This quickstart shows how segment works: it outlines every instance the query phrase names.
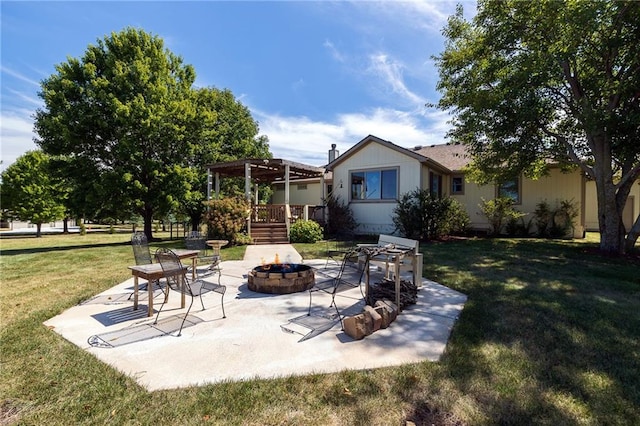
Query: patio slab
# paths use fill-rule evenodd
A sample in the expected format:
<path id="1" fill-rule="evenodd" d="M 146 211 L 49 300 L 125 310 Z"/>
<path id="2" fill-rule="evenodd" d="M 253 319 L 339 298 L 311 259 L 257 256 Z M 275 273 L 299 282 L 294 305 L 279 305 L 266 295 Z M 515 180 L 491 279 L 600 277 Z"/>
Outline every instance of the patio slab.
<path id="1" fill-rule="evenodd" d="M 128 280 L 43 323 L 68 340 L 120 371 L 130 376 L 150 391 L 257 378 L 269 378 L 375 368 L 429 360 L 437 361 L 443 353 L 452 328 L 466 301 L 466 296 L 432 281 L 424 280 L 416 304 L 406 308 L 390 326 L 358 341 L 352 339 L 342 331 L 339 322 L 327 323 L 326 330 L 303 341 L 289 321 L 305 316 L 309 308 L 309 292 L 280 295 L 256 293 L 248 289 L 246 274 L 266 256 L 273 256 L 275 246 L 249 246 L 244 261 L 223 261 L 222 283 L 228 286 L 224 301 L 227 319 L 222 318 L 219 294 L 204 295 L 205 310 L 195 301 L 181 337 L 175 336 L 185 310 L 179 307 L 180 296 L 172 291 L 169 302 L 160 315 L 159 325 L 153 325 L 154 317 L 146 317 L 145 301 L 141 299 L 141 307 L 133 312 L 133 302 L 124 296 L 132 292 L 133 279 Z M 343 313 L 359 313 L 363 305 L 360 289 L 354 288 L 336 295 L 336 302 Z M 316 291 L 313 296 L 312 313 L 321 322 L 336 311 L 329 309 L 331 295 Z M 275 250 L 284 261 L 288 255 L 293 262 L 301 262 L 299 255 L 291 245 L 276 245 Z M 303 261 L 322 270 L 325 266 L 325 259 Z M 159 308 L 162 295 L 161 290 L 156 290 L 155 309 Z"/>

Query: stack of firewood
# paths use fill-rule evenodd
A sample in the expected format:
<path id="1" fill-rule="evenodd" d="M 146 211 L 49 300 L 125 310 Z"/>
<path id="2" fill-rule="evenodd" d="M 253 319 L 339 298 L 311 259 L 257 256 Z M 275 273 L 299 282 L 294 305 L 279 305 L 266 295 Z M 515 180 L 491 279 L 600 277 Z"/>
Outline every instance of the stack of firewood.
<path id="1" fill-rule="evenodd" d="M 395 301 L 395 283 L 393 280 L 383 279 L 383 281 L 374 283 L 369 290 L 369 297 L 368 304 L 374 306 L 377 301 L 386 299 Z M 413 282 L 406 280 L 400 280 L 400 310 L 403 310 L 407 306 L 417 303 L 417 295 L 418 289 Z"/>

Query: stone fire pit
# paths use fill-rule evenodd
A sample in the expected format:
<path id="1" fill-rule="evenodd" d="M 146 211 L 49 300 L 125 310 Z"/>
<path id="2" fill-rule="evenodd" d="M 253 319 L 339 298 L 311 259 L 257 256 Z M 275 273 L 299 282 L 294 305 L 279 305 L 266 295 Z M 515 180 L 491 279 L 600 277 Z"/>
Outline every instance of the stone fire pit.
<path id="1" fill-rule="evenodd" d="M 248 280 L 248 286 L 250 290 L 257 292 L 275 294 L 287 294 L 297 292 L 305 291 L 313 287 L 315 283 L 314 271 L 310 266 L 301 264 L 272 264 L 258 266 L 249 271 Z"/>

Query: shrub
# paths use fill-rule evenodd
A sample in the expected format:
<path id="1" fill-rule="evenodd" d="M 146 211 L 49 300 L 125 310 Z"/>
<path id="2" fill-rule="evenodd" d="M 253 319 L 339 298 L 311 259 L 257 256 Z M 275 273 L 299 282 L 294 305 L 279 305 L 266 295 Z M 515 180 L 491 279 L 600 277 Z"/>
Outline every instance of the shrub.
<path id="1" fill-rule="evenodd" d="M 290 230 L 290 241 L 293 243 L 314 243 L 323 239 L 323 235 L 322 227 L 316 222 L 312 220 L 299 220 L 292 224 Z"/>
<path id="2" fill-rule="evenodd" d="M 243 244 L 246 239 L 242 237 L 241 232 L 246 228 L 246 221 L 249 216 L 251 211 L 251 207 L 248 201 L 241 197 L 232 197 L 205 202 L 210 210 L 206 213 L 207 235 L 209 239 L 224 239 L 229 241 L 233 245 Z"/>
<path id="3" fill-rule="evenodd" d="M 432 196 L 428 190 L 417 189 L 402 195 L 394 211 L 393 222 L 399 232 L 405 237 L 420 240 L 434 239 L 451 233 L 464 231 L 469 223 L 468 215 L 460 203 L 450 197 L 437 198 Z"/>
<path id="4" fill-rule="evenodd" d="M 537 228 L 537 234 L 539 237 L 554 238 L 562 238 L 573 235 L 575 224 L 575 220 L 579 213 L 578 204 L 573 200 L 563 200 L 556 204 L 555 208 L 551 209 L 547 201 L 544 200 L 537 204 L 534 214 Z"/>
<path id="5" fill-rule="evenodd" d="M 353 213 L 348 206 L 342 203 L 339 196 L 330 195 L 325 201 L 328 211 L 328 218 L 325 230 L 328 237 L 329 236 L 334 236 L 344 234 L 352 233 L 358 225 L 353 215 Z"/>
<path id="6" fill-rule="evenodd" d="M 526 215 L 513 208 L 513 199 L 506 197 L 500 197 L 487 201 L 483 198 L 479 207 L 482 213 L 487 219 L 491 228 L 491 235 L 496 236 L 500 234 L 505 224 L 511 221 L 516 221 Z"/>
<path id="7" fill-rule="evenodd" d="M 511 236 L 522 237 L 527 237 L 531 235 L 531 231 L 532 219 L 525 222 L 524 217 L 528 214 L 524 214 L 519 217 L 509 217 L 505 228 L 507 235 Z"/>

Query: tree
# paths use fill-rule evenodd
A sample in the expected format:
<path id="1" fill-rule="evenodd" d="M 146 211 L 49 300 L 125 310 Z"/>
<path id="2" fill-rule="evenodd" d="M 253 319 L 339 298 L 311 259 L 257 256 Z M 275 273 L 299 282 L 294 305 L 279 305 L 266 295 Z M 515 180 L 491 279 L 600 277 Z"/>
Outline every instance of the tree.
<path id="1" fill-rule="evenodd" d="M 446 43 L 444 52 L 436 58 L 440 77 L 438 88 L 443 94 L 438 107 L 452 110 L 455 116 L 450 137 L 465 144 L 469 149 L 479 183 L 496 183 L 522 173 L 533 178 L 545 173 L 548 159 L 564 166 L 578 168 L 596 184 L 601 251 L 621 254 L 634 245 L 640 233 L 640 215 L 627 235 L 622 220 L 622 212 L 632 186 L 640 175 L 640 25 L 640 1 L 550 1 L 525 2 L 513 0 L 487 0 L 479 2 L 477 15 L 470 21 L 465 20 L 460 6 L 444 30 Z"/>
<path id="2" fill-rule="evenodd" d="M 229 90 L 223 90 L 207 87 L 194 90 L 193 96 L 196 112 L 190 125 L 188 134 L 194 147 L 192 155 L 186 158 L 185 176 L 188 176 L 186 188 L 182 195 L 180 202 L 183 211 L 191 220 L 192 230 L 196 231 L 206 209 L 207 179 L 206 166 L 217 162 L 237 160 L 243 158 L 271 158 L 267 136 L 258 136 L 259 130 L 258 123 L 253 119 L 248 108 L 238 101 Z M 222 191 L 228 195 L 235 195 L 244 194 L 244 189 L 238 194 L 232 182 L 223 182 Z"/>
<path id="3" fill-rule="evenodd" d="M 127 218 L 133 214 L 139 214 L 144 219 L 144 231 L 148 238 L 152 239 L 152 221 L 155 215 L 163 215 L 175 208 L 185 187 L 184 158 L 191 156 L 195 149 L 185 130 L 196 114 L 194 106 L 190 99 L 195 73 L 192 66 L 182 64 L 182 59 L 165 49 L 162 39 L 139 30 L 129 28 L 98 41 L 96 45 L 90 45 L 81 59 L 69 58 L 67 62 L 56 66 L 57 73 L 44 80 L 39 95 L 44 101 L 45 107 L 36 111 L 35 128 L 39 137 L 35 140 L 45 152 L 52 155 L 67 157 L 71 175 L 77 177 L 84 173 L 85 189 L 102 202 L 101 208 Z"/>
<path id="4" fill-rule="evenodd" d="M 2 173 L 1 196 L 2 208 L 11 211 L 14 216 L 23 221 L 29 221 L 36 224 L 36 237 L 41 237 L 41 224 L 61 219 L 64 215 L 65 210 L 60 198 L 61 191 L 60 183 L 51 177 L 48 162 L 50 158 L 41 151 L 30 151 L 20 157 Z"/>

